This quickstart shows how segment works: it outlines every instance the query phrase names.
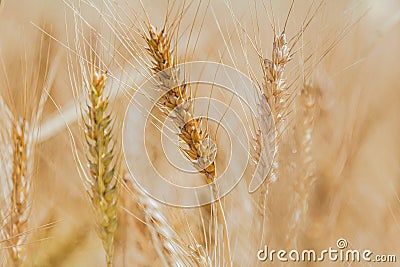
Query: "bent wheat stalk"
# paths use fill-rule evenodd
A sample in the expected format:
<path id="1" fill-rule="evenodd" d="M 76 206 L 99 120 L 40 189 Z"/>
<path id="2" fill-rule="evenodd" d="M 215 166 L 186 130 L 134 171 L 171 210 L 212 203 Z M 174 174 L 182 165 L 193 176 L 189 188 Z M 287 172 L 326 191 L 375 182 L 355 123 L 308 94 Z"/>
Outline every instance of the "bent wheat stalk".
<path id="1" fill-rule="evenodd" d="M 98 225 L 97 230 L 98 235 L 102 242 L 106 256 L 107 266 L 112 266 L 114 247 L 114 237 L 117 227 L 117 200 L 118 198 L 116 173 L 118 169 L 117 157 L 115 149 L 115 143 L 113 139 L 113 120 L 111 116 L 108 112 L 108 97 L 104 94 L 106 77 L 105 74 L 100 74 L 92 70 L 92 82 L 88 94 L 86 118 L 83 118 L 85 127 L 86 156 L 90 171 L 89 187 L 90 191 L 90 198 L 95 212 Z"/>
<path id="2" fill-rule="evenodd" d="M 175 124 L 179 129 L 179 137 L 184 145 L 180 148 L 198 171 L 200 173 L 205 175 L 207 184 L 213 184 L 216 178 L 216 170 L 214 161 L 216 153 L 216 148 L 208 133 L 202 130 L 202 118 L 194 118 L 193 107 L 193 103 L 189 86 L 179 81 L 179 71 L 176 67 L 173 57 L 173 51 L 171 47 L 171 37 L 165 27 L 159 33 L 154 26 L 148 26 L 148 36 L 144 36 L 147 46 L 147 50 L 152 59 L 152 71 L 159 80 L 160 87 L 165 90 L 165 94 L 161 98 L 158 103 L 162 111 L 171 118 Z M 228 266 L 232 266 L 230 253 L 229 240 L 229 235 L 222 205 L 218 196 L 218 190 L 214 184 L 213 188 L 215 196 L 219 219 L 224 231 L 224 236 L 225 256 Z"/>

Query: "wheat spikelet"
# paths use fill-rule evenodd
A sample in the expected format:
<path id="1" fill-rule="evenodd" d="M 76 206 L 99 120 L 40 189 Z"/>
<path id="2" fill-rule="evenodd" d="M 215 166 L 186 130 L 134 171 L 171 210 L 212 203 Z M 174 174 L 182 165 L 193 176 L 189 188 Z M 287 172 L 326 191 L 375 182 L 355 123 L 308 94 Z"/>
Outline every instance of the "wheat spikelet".
<path id="1" fill-rule="evenodd" d="M 114 235 L 117 228 L 117 197 L 118 199 L 116 175 L 117 169 L 115 145 L 112 134 L 113 126 L 113 120 L 111 116 L 108 112 L 108 106 L 109 102 L 104 91 L 106 78 L 105 74 L 99 74 L 93 71 L 91 86 L 88 96 L 86 118 L 84 118 L 87 161 L 90 169 L 90 198 L 95 212 L 98 225 L 97 232 L 99 237 L 102 241 L 104 249 L 106 254 L 107 266 L 112 266 L 113 255 L 114 251 Z"/>

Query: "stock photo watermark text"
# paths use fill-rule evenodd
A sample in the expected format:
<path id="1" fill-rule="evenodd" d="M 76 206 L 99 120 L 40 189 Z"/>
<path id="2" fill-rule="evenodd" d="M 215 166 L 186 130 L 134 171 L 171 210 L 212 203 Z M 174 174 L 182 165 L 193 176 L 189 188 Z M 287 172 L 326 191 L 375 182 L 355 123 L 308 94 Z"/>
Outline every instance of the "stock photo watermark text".
<path id="1" fill-rule="evenodd" d="M 305 262 L 376 262 L 385 263 L 393 263 L 398 261 L 396 255 L 390 254 L 374 254 L 374 252 L 368 249 L 363 250 L 357 249 L 348 249 L 348 243 L 346 239 L 341 238 L 336 241 L 336 247 L 329 247 L 326 249 L 319 251 L 311 249 L 298 250 L 294 249 L 289 251 L 282 249 L 279 250 L 271 249 L 266 245 L 256 253 L 259 261 L 264 262 Z"/>

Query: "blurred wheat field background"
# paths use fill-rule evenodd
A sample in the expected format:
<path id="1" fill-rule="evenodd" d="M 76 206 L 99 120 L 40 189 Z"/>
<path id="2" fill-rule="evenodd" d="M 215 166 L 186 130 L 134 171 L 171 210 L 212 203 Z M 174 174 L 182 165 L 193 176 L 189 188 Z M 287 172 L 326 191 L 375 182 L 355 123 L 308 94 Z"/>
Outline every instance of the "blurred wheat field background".
<path id="1" fill-rule="evenodd" d="M 228 1 L 220 0 L 206 1 L 92 0 L 54 1 L 45 0 L 21 1 L 2 0 L 0 12 L 0 50 L 1 60 L 0 83 L 1 208 L 0 266 L 346 266 L 399 266 L 395 263 L 325 261 L 321 262 L 261 262 L 256 254 L 267 245 L 269 249 L 299 250 L 336 248 L 339 238 L 348 241 L 347 249 L 369 250 L 378 255 L 400 255 L 400 150 L 399 91 L 400 2 L 392 0 L 376 1 L 310 1 L 306 0 L 286 1 Z M 212 185 L 229 165 L 234 175 L 242 175 L 237 169 L 243 162 L 228 161 L 232 148 L 226 131 L 215 122 L 197 119 L 194 112 L 202 108 L 195 97 L 215 98 L 236 109 L 241 106 L 230 95 L 206 86 L 196 91 L 188 86 L 176 85 L 181 70 L 175 65 L 192 61 L 209 61 L 227 65 L 250 77 L 270 108 L 262 121 L 274 120 L 276 129 L 276 153 L 266 180 L 256 193 L 248 194 L 251 167 L 247 168 L 244 177 L 234 189 L 214 203 L 192 208 L 179 208 L 159 202 L 144 192 L 132 176 L 131 165 L 142 173 L 151 173 L 137 162 L 148 157 L 158 171 L 173 177 L 175 183 L 186 186 Z M 138 118 L 125 117 L 128 107 L 139 103 L 130 103 L 131 97 L 152 74 L 168 90 L 151 112 L 153 126 L 146 128 L 146 153 L 135 145 L 123 141 L 124 133 L 136 139 L 142 129 Z M 179 144 L 175 151 L 195 174 L 177 171 L 164 157 L 159 129 L 163 116 L 172 113 L 176 116 L 172 122 L 179 130 Z M 195 198 L 157 187 L 158 183 L 148 180 L 148 184 L 157 192 L 179 199 Z M 251 159 L 257 161 L 257 142 L 249 144 L 255 151 Z M 251 128 L 254 123 L 249 119 L 244 127 Z"/>

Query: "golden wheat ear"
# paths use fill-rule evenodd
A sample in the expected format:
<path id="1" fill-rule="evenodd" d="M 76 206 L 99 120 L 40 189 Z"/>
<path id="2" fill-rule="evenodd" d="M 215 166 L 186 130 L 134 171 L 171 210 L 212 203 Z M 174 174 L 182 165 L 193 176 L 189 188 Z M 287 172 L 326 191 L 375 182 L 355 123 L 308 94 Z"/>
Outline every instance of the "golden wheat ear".
<path id="1" fill-rule="evenodd" d="M 11 114 L 11 118 L 7 118 L 8 123 L 4 123 L 10 127 L 6 130 L 2 129 L 2 141 L 7 140 L 8 144 L 6 149 L 2 155 L 2 167 L 4 167 L 2 181 L 8 187 L 5 187 L 7 191 L 3 190 L 4 205 L 1 211 L 3 223 L 1 229 L 2 234 L 5 241 L 5 245 L 8 249 L 8 264 L 14 266 L 21 266 L 25 260 L 26 256 L 24 244 L 26 239 L 28 230 L 27 226 L 31 211 L 32 189 L 32 181 L 31 176 L 33 159 L 31 154 L 32 144 L 28 137 L 30 130 L 27 125 L 26 120 L 22 119 L 15 119 Z"/>
<path id="2" fill-rule="evenodd" d="M 0 83 L 0 93 L 8 92 L 8 97 L 0 100 L 0 109 L 2 114 L 0 136 L 1 147 L 6 143 L 4 153 L 0 154 L 1 161 L 0 170 L 1 168 L 0 180 L 2 185 L 1 204 L 1 215 L 3 223 L 1 231 L 7 245 L 8 250 L 7 264 L 11 266 L 21 266 L 25 264 L 30 254 L 28 243 L 35 228 L 33 223 L 34 219 L 31 215 L 35 192 L 35 180 L 38 175 L 38 154 L 36 148 L 39 142 L 38 137 L 40 130 L 40 124 L 45 104 L 51 87 L 53 83 L 56 66 L 50 63 L 50 45 L 41 35 L 40 38 L 29 40 L 32 50 L 27 50 L 27 46 L 23 42 L 20 48 L 16 45 L 15 50 L 23 50 L 20 62 L 16 63 L 13 55 L 11 62 L 2 60 L 2 67 Z M 6 54 L 2 53 L 2 57 L 6 58 Z"/>
<path id="3" fill-rule="evenodd" d="M 159 79 L 160 87 L 165 90 L 165 93 L 158 102 L 159 106 L 164 113 L 171 118 L 179 130 L 179 136 L 183 145 L 179 147 L 197 170 L 200 173 L 205 175 L 207 184 L 213 184 L 216 178 L 216 165 L 214 160 L 216 156 L 216 150 L 210 136 L 205 129 L 201 127 L 203 119 L 199 118 L 195 118 L 193 102 L 189 86 L 179 80 L 180 74 L 173 60 L 173 51 L 170 45 L 172 37 L 166 28 L 157 32 L 155 27 L 148 25 L 149 35 L 145 38 L 149 55 L 151 56 L 153 65 L 152 70 L 153 74 Z M 232 267 L 228 231 L 223 208 L 218 196 L 218 189 L 214 186 L 213 188 L 216 199 L 217 214 L 222 225 L 224 236 L 225 257 L 228 265 Z"/>
<path id="4" fill-rule="evenodd" d="M 29 228 L 33 199 L 36 155 L 35 148 L 38 142 L 37 138 L 38 130 L 37 122 L 40 120 L 37 116 L 41 117 L 43 105 L 39 105 L 39 110 L 34 111 L 33 119 L 28 119 L 24 116 L 19 118 L 17 114 L 12 114 L 2 100 L 0 103 L 6 110 L 6 119 L 1 125 L 6 127 L 0 132 L 0 142 L 7 142 L 6 148 L 1 156 L 1 169 L 5 168 L 1 175 L 1 181 L 4 186 L 2 200 L 4 203 L 1 213 L 4 225 L 1 230 L 3 237 L 7 240 L 7 244 L 9 255 L 9 264 L 16 266 L 22 266 L 26 260 L 27 254 L 26 247 L 27 236 L 32 232 Z M 44 102 L 45 97 L 41 96 Z"/>

